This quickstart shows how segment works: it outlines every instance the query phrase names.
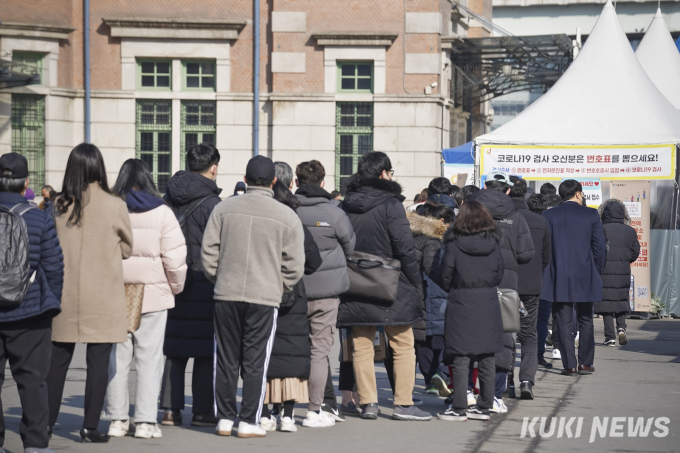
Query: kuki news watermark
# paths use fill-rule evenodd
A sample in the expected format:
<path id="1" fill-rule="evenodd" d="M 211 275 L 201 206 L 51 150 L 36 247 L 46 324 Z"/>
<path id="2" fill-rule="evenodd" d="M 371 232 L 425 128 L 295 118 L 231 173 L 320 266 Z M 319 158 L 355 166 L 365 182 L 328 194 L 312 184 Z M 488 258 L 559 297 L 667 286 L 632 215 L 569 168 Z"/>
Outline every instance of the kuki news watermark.
<path id="1" fill-rule="evenodd" d="M 632 438 L 653 436 L 659 438 L 666 437 L 669 433 L 670 418 L 666 417 L 601 417 L 595 416 L 589 421 L 584 417 L 524 417 L 520 438 L 533 438 L 537 437 L 546 438 L 581 438 L 585 430 L 589 430 L 586 434 L 589 438 L 589 443 L 593 443 L 598 438 L 621 438 L 625 437 Z"/>

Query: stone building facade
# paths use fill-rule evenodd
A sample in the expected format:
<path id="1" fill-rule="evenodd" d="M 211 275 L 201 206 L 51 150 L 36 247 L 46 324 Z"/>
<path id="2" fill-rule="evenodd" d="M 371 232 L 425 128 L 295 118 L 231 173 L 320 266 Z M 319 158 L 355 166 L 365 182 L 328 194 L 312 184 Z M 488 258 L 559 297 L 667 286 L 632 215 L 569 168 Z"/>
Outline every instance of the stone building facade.
<path id="1" fill-rule="evenodd" d="M 398 180 L 409 197 L 423 189 L 433 176 L 441 175 L 441 149 L 465 143 L 467 114 L 452 104 L 448 87 L 451 74 L 450 54 L 460 38 L 488 36 L 489 31 L 451 0 L 344 0 L 260 0 L 260 103 L 259 132 L 260 154 L 292 164 L 311 159 L 321 160 L 327 171 L 326 187 L 342 189 L 348 176 L 355 172 L 358 157 L 369 150 L 384 151 L 390 156 Z M 137 156 L 148 162 L 161 191 L 171 174 L 183 168 L 186 149 L 198 142 L 214 142 L 221 153 L 218 184 L 229 195 L 253 153 L 253 0 L 160 0 L 154 1 L 90 0 L 91 92 L 91 141 L 103 151 L 112 183 L 123 161 Z M 29 157 L 34 190 L 45 182 L 59 190 L 69 151 L 84 139 L 83 0 L 28 0 L 5 3 L 0 11 L 0 58 L 34 66 L 41 74 L 42 84 L 0 90 L 0 154 L 14 150 Z M 490 19 L 492 0 L 464 0 L 461 4 Z"/>

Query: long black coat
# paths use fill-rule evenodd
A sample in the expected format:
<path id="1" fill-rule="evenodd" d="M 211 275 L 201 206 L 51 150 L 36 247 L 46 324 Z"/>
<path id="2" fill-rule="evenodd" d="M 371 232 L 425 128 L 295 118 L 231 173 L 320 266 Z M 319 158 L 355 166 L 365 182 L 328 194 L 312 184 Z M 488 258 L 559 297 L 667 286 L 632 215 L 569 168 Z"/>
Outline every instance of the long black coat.
<path id="1" fill-rule="evenodd" d="M 451 363 L 454 355 L 469 355 L 499 353 L 504 352 L 503 326 L 497 292 L 497 286 L 501 283 L 504 273 L 504 262 L 502 252 L 495 235 L 484 234 L 473 236 L 464 236 L 456 235 L 453 230 L 449 230 L 444 237 L 446 247 L 439 269 L 434 262 L 432 275 L 441 288 L 448 292 L 445 331 L 445 350 L 444 359 L 445 363 Z"/>
<path id="2" fill-rule="evenodd" d="M 527 223 L 522 216 L 518 213 L 512 200 L 509 196 L 502 192 L 494 190 L 480 190 L 471 196 L 470 199 L 482 203 L 490 212 L 498 228 L 497 233 L 500 238 L 500 246 L 502 250 L 505 266 L 503 281 L 499 284 L 499 288 L 519 290 L 519 270 L 518 265 L 528 263 L 533 257 L 535 253 L 533 239 Z"/>
<path id="3" fill-rule="evenodd" d="M 604 270 L 601 275 L 603 285 L 602 294 L 602 301 L 597 301 L 594 305 L 596 313 L 602 314 L 630 312 L 629 299 L 630 279 L 631 273 L 630 263 L 634 262 L 639 257 L 640 247 L 636 231 L 631 227 L 625 224 L 626 219 L 629 219 L 625 206 L 617 201 L 609 200 L 602 212 L 601 216 L 606 238 L 609 244 Z"/>
<path id="4" fill-rule="evenodd" d="M 414 251 L 413 238 L 403 205 L 402 188 L 398 183 L 377 178 L 365 177 L 353 175 L 348 184 L 347 193 L 342 205 L 352 224 L 356 237 L 355 251 L 364 252 L 387 258 L 398 259 L 401 263 L 401 272 L 396 300 L 392 304 L 342 295 L 338 315 L 338 327 L 365 326 L 385 326 L 412 325 L 424 317 L 421 303 L 422 291 L 422 281 L 419 267 Z"/>
<path id="5" fill-rule="evenodd" d="M 551 239 L 546 220 L 540 215 L 529 210 L 525 200 L 512 199 L 518 212 L 525 220 L 530 230 L 534 245 L 535 253 L 532 259 L 528 263 L 518 264 L 519 286 L 518 293 L 523 296 L 537 296 L 541 294 L 542 290 L 542 273 L 544 268 L 550 263 L 551 257 Z"/>
<path id="6" fill-rule="evenodd" d="M 267 378 L 281 378 L 294 377 L 308 380 L 310 371 L 311 346 L 309 337 L 308 308 L 307 298 L 303 280 L 301 279 L 297 284 L 298 297 L 291 307 L 278 310 L 277 327 L 267 374 Z M 318 247 L 308 229 L 303 226 L 304 234 L 305 260 L 305 275 L 311 275 L 321 266 L 322 262 Z"/>
<path id="7" fill-rule="evenodd" d="M 212 358 L 214 354 L 214 329 L 213 324 L 214 302 L 214 285 L 206 278 L 201 270 L 201 246 L 205 227 L 214 207 L 221 201 L 219 195 L 221 191 L 213 181 L 199 174 L 181 171 L 175 174 L 168 183 L 165 200 L 175 213 L 183 212 L 199 199 L 209 196 L 186 220 L 184 231 L 187 245 L 187 262 L 194 270 L 193 276 L 188 276 L 184 291 L 175 297 L 175 308 L 168 311 L 164 348 L 165 356 L 190 358 L 191 357 Z"/>

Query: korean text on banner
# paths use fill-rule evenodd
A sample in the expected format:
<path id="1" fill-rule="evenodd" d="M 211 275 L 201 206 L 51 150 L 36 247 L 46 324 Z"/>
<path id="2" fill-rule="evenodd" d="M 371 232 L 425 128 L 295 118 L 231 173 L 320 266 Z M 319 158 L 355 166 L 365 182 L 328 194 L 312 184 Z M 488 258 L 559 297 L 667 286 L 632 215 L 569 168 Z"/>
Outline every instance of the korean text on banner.
<path id="1" fill-rule="evenodd" d="M 563 181 L 567 179 L 574 179 L 578 181 L 581 185 L 583 190 L 583 194 L 586 200 L 587 206 L 595 208 L 599 207 L 603 200 L 602 195 L 602 188 L 600 180 L 596 178 L 564 178 Z"/>
<path id="2" fill-rule="evenodd" d="M 631 219 L 631 227 L 636 230 L 640 244 L 640 254 L 637 260 L 630 265 L 633 278 L 633 294 L 635 302 L 635 312 L 648 312 L 651 304 L 649 243 L 650 239 L 650 181 L 617 181 L 611 183 L 611 197 L 623 201 Z"/>
<path id="3" fill-rule="evenodd" d="M 632 180 L 673 179 L 675 175 L 675 144 L 661 145 L 619 146 L 555 146 L 551 147 L 500 145 L 482 145 L 481 150 L 481 174 L 502 170 L 512 174 L 521 174 L 527 180 L 544 180 L 590 178 L 598 178 L 602 180 Z"/>

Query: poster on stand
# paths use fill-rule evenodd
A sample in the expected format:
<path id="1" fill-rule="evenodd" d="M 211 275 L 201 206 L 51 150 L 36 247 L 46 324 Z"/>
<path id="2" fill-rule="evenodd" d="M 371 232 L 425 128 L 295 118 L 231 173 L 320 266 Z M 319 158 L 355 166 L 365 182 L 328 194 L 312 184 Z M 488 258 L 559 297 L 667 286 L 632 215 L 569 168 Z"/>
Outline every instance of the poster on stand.
<path id="1" fill-rule="evenodd" d="M 444 164 L 444 176 L 454 185 L 456 185 L 461 188 L 474 182 L 474 164 L 465 164 L 455 163 L 453 164 Z"/>
<path id="2" fill-rule="evenodd" d="M 587 206 L 593 208 L 598 208 L 603 200 L 602 196 L 602 192 L 601 181 L 597 178 L 565 178 L 561 181 L 568 179 L 575 179 L 581 184 L 583 191 L 584 196 L 586 200 Z"/>
<path id="3" fill-rule="evenodd" d="M 650 237 L 650 181 L 617 181 L 611 183 L 610 197 L 623 201 L 631 219 L 631 227 L 636 230 L 640 244 L 640 254 L 637 260 L 631 264 L 632 280 L 632 297 L 635 307 L 632 311 L 639 312 L 649 312 L 651 302 L 649 241 Z"/>
<path id="4" fill-rule="evenodd" d="M 662 145 L 618 146 L 528 146 L 500 145 L 484 145 L 480 146 L 481 175 L 494 171 L 503 171 L 513 174 L 521 174 L 526 180 L 550 180 L 588 178 L 597 178 L 603 180 L 632 180 L 675 179 L 675 160 L 676 144 L 664 144 Z"/>

